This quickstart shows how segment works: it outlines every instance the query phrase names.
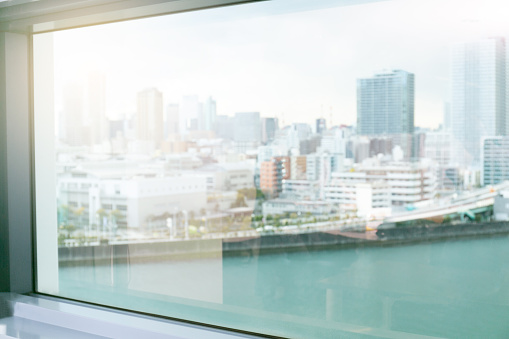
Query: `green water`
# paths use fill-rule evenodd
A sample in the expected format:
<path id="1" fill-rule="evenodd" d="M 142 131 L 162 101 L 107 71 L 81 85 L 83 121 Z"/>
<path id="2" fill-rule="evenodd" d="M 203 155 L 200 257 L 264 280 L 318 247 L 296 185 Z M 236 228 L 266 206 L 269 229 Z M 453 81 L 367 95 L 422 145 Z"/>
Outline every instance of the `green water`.
<path id="1" fill-rule="evenodd" d="M 405 246 L 300 252 L 258 256 L 248 253 L 242 257 L 136 263 L 127 261 L 110 266 L 100 265 L 96 266 L 62 267 L 60 271 L 60 294 L 63 296 L 194 321 L 294 338 L 337 338 L 390 337 L 407 338 L 425 336 L 459 338 L 509 338 L 509 237 L 429 243 Z"/>

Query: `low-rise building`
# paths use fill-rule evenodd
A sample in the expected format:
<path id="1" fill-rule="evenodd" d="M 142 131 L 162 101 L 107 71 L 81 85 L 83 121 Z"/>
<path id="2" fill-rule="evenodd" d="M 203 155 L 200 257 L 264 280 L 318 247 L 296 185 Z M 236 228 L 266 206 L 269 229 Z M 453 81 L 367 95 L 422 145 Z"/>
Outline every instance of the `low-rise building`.
<path id="1" fill-rule="evenodd" d="M 286 199 L 299 200 L 315 200 L 319 199 L 320 195 L 320 184 L 318 181 L 296 180 L 283 180 L 283 195 Z"/>
<path id="2" fill-rule="evenodd" d="M 76 227 L 102 226 L 106 224 L 110 226 L 129 228 L 149 228 L 159 226 L 164 226 L 168 217 L 177 213 L 186 211 L 196 213 L 207 207 L 206 180 L 204 176 L 190 172 L 182 172 L 166 173 L 163 169 L 155 167 L 151 168 L 137 167 L 131 163 L 120 162 L 116 164 L 108 161 L 103 164 L 83 164 L 68 172 L 60 174 L 57 180 L 57 200 L 61 218 L 60 223 L 72 222 Z"/>
<path id="3" fill-rule="evenodd" d="M 390 215 L 391 209 L 391 190 L 387 182 L 382 181 L 358 183 L 338 180 L 332 180 L 328 185 L 324 187 L 324 196 L 326 201 L 338 203 L 341 209 L 345 211 L 356 211 L 357 215 L 367 217 L 382 217 Z"/>
<path id="4" fill-rule="evenodd" d="M 372 166 L 361 166 L 349 172 L 333 173 L 331 179 L 349 185 L 360 183 L 385 182 L 390 188 L 392 205 L 401 205 L 426 200 L 433 199 L 436 193 L 437 186 L 435 172 L 433 168 L 430 164 L 422 163 L 414 163 L 398 162 L 384 165 Z"/>
<path id="5" fill-rule="evenodd" d="M 272 199 L 274 200 L 269 200 L 263 203 L 262 208 L 264 218 L 268 215 L 279 215 L 287 213 L 297 213 L 304 214 L 309 213 L 317 215 L 332 214 L 336 206 L 334 203 L 323 201 L 301 201 L 281 199 Z"/>

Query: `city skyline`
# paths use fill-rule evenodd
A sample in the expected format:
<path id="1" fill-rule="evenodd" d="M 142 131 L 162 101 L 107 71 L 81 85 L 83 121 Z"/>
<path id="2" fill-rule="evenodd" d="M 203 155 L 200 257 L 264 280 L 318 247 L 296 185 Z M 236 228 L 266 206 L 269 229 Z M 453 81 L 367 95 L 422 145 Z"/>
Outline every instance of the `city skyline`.
<path id="1" fill-rule="evenodd" d="M 463 4 L 460 10 L 453 1 L 443 6 L 443 14 L 437 15 L 433 10 L 433 4 L 423 6 L 419 12 L 411 11 L 403 19 L 397 15 L 409 5 L 401 1 L 379 2 L 363 5 L 321 8 L 305 12 L 279 13 L 277 7 L 280 1 L 213 10 L 147 19 L 55 33 L 56 83 L 61 85 L 81 71 L 92 68 L 107 69 L 108 104 L 107 113 L 110 117 L 134 112 L 135 94 L 147 87 L 155 87 L 162 91 L 165 105 L 177 101 L 184 95 L 195 94 L 203 98 L 211 96 L 218 102 L 217 114 L 233 116 L 235 112 L 258 111 L 262 117 L 276 117 L 284 124 L 295 122 L 313 123 L 315 117 L 322 116 L 329 120 L 332 114 L 333 125 L 354 123 L 356 119 L 355 98 L 355 82 L 357 78 L 370 75 L 382 69 L 404 69 L 416 75 L 416 126 L 436 128 L 442 121 L 443 102 L 448 100 L 449 73 L 448 64 L 449 47 L 452 43 L 492 35 L 505 35 L 509 30 L 499 17 L 486 22 L 483 15 L 495 2 L 483 4 L 487 8 L 480 11 L 471 4 Z M 412 21 L 412 29 L 401 31 L 400 26 Z M 382 8 L 390 17 L 378 18 L 377 14 Z M 57 109 L 61 109 L 61 100 L 57 92 Z M 365 23 L 377 30 L 366 30 Z M 111 34 L 120 38 L 108 39 Z M 148 35 L 152 39 L 141 39 Z"/>

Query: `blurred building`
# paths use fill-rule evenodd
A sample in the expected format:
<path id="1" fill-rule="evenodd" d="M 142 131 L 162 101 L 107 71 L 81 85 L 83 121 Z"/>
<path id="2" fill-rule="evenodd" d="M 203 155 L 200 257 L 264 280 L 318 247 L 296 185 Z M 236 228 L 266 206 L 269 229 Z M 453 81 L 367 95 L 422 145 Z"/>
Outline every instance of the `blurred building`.
<path id="1" fill-rule="evenodd" d="M 404 151 L 406 159 L 411 156 L 412 149 L 411 145 L 412 143 L 411 136 L 414 131 L 414 86 L 415 79 L 414 74 L 401 70 L 395 70 L 376 74 L 370 78 L 357 79 L 357 135 L 375 136 L 398 135 L 409 135 L 410 139 L 403 137 L 394 140 L 395 145 L 400 145 Z"/>
<path id="2" fill-rule="evenodd" d="M 259 112 L 244 112 L 240 113 L 236 113 L 234 118 L 233 135 L 233 140 L 235 144 L 235 150 L 239 153 L 244 153 L 248 151 L 257 149 L 261 142 L 261 121 Z"/>
<path id="3" fill-rule="evenodd" d="M 326 121 L 325 118 L 319 118 L 317 119 L 316 120 L 316 132 L 317 134 L 321 134 L 327 129 L 326 125 Z"/>
<path id="4" fill-rule="evenodd" d="M 163 140 L 163 98 L 161 92 L 154 88 L 150 88 L 138 93 L 137 100 L 136 129 L 136 139 L 140 141 L 152 143 L 157 149 Z"/>
<path id="5" fill-rule="evenodd" d="M 497 184 L 509 179 L 509 137 L 483 137 L 482 141 L 481 156 L 481 186 Z"/>
<path id="6" fill-rule="evenodd" d="M 336 181 L 348 186 L 361 183 L 385 182 L 390 188 L 392 205 L 401 205 L 435 198 L 437 186 L 435 170 L 430 164 L 424 163 L 409 163 L 401 162 L 384 165 L 369 165 L 356 167 L 355 171 L 336 173 L 332 173 L 332 181 Z"/>
<path id="7" fill-rule="evenodd" d="M 505 38 L 494 37 L 472 42 L 455 44 L 452 48 L 451 59 L 451 129 L 453 138 L 452 143 L 452 149 L 453 163 L 461 166 L 479 166 L 481 159 L 481 143 L 482 137 L 498 136 L 507 135 L 506 78 L 506 53 Z"/>
<path id="8" fill-rule="evenodd" d="M 283 181 L 291 178 L 291 168 L 290 159 L 287 155 L 283 157 L 273 157 L 270 161 L 266 161 L 261 163 L 260 172 L 260 189 L 272 198 L 278 197 L 281 193 L 283 189 Z"/>
<path id="9" fill-rule="evenodd" d="M 279 127 L 278 119 L 276 118 L 262 118 L 261 121 L 262 130 L 262 134 L 261 138 L 263 143 L 268 143 L 274 140 Z"/>

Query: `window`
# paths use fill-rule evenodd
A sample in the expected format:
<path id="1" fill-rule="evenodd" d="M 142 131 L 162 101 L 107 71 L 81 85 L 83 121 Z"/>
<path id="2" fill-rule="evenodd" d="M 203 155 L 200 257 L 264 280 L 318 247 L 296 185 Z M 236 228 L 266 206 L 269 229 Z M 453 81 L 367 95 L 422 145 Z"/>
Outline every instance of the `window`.
<path id="1" fill-rule="evenodd" d="M 490 157 L 493 152 L 506 156 L 509 131 L 506 97 L 506 76 L 508 26 L 501 1 L 475 2 L 405 0 L 364 2 L 275 0 L 90 26 L 100 20 L 92 14 L 80 18 L 75 26 L 60 20 L 33 26 L 35 199 L 38 237 L 38 292 L 177 319 L 266 335 L 303 338 L 363 335 L 395 337 L 404 335 L 505 337 L 507 333 L 506 266 L 508 177 Z M 154 16 L 150 5 L 137 10 Z M 443 148 L 450 148 L 448 159 L 441 159 Z M 75 253 L 90 253 L 86 259 Z"/>

